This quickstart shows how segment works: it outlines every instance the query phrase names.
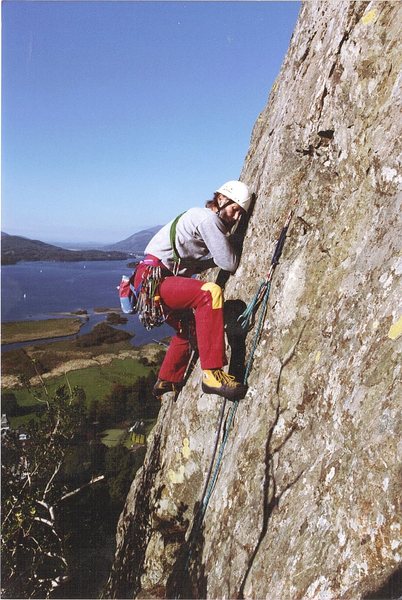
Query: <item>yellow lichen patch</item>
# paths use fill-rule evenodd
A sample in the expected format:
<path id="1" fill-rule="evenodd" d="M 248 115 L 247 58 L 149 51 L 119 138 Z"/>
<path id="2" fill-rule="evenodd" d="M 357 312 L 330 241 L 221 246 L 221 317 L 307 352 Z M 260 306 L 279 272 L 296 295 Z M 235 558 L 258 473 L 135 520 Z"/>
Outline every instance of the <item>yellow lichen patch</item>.
<path id="1" fill-rule="evenodd" d="M 394 323 L 393 323 L 389 330 L 388 335 L 388 336 L 391 340 L 395 340 L 399 338 L 402 334 L 402 316 Z"/>
<path id="2" fill-rule="evenodd" d="M 377 15 L 377 11 L 374 9 L 372 9 L 364 15 L 363 16 L 361 20 L 364 25 L 367 25 L 371 23 L 376 19 Z"/>
<path id="3" fill-rule="evenodd" d="M 175 471 L 171 469 L 168 471 L 168 476 L 171 482 L 175 484 L 179 483 L 183 483 L 184 479 L 184 467 L 182 464 L 177 471 Z"/>
<path id="4" fill-rule="evenodd" d="M 187 459 L 190 457 L 191 452 L 190 448 L 189 439 L 187 438 L 186 437 L 183 441 L 183 446 L 181 451 L 184 458 Z"/>
<path id="5" fill-rule="evenodd" d="M 211 293 L 212 301 L 212 309 L 219 309 L 223 307 L 223 301 L 222 290 L 220 286 L 212 282 L 208 282 L 203 285 L 201 289 L 209 291 Z"/>
<path id="6" fill-rule="evenodd" d="M 320 360 L 321 356 L 321 351 L 317 351 L 317 352 L 315 356 L 315 363 L 318 364 Z"/>

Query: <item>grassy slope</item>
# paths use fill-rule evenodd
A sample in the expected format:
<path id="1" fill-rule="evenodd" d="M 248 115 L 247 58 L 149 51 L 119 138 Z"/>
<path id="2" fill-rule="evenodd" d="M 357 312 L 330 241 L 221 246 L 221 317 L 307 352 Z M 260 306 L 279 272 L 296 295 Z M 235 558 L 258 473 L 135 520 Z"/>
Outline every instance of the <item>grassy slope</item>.
<path id="1" fill-rule="evenodd" d="M 64 376 L 59 377 L 52 379 L 46 380 L 46 388 L 51 397 L 55 390 L 62 385 L 78 386 L 84 388 L 86 395 L 86 399 L 88 406 L 94 398 L 102 401 L 105 396 L 110 392 L 114 384 L 129 385 L 134 382 L 137 377 L 146 375 L 150 372 L 150 367 L 145 366 L 139 362 L 132 359 L 114 359 L 110 364 L 101 366 L 84 368 L 79 370 L 71 371 Z M 10 390 L 4 389 L 3 392 L 12 392 L 16 397 L 19 405 L 24 406 L 35 405 L 37 402 L 29 391 L 25 389 L 16 389 Z M 39 387 L 34 390 L 44 396 L 45 392 Z"/>

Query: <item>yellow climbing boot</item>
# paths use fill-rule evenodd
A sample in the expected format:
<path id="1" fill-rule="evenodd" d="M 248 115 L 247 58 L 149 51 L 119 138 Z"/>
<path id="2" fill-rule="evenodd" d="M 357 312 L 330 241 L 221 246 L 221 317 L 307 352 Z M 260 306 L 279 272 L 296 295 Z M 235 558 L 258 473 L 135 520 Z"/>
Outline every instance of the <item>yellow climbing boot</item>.
<path id="1" fill-rule="evenodd" d="M 214 394 L 219 395 L 229 400 L 239 400 L 244 397 L 247 391 L 247 386 L 236 381 L 234 376 L 228 374 L 221 369 L 215 369 L 211 370 L 203 370 L 202 383 L 202 389 L 205 394 Z"/>

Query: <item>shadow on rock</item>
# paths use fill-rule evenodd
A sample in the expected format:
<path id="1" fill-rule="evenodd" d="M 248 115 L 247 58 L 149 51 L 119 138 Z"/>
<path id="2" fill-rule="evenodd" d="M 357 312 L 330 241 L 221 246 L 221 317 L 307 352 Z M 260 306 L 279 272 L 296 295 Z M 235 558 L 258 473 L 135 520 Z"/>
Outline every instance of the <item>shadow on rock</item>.
<path id="1" fill-rule="evenodd" d="M 201 518 L 200 504 L 198 502 L 195 507 L 195 516 L 193 525 L 189 537 L 180 550 L 175 564 L 166 586 L 166 598 L 183 599 L 203 599 L 207 597 L 207 577 L 205 571 L 205 567 L 202 561 L 202 555 L 205 541 L 204 534 L 204 527 Z"/>
<path id="2" fill-rule="evenodd" d="M 247 304 L 240 300 L 227 300 L 224 305 L 224 313 L 225 329 L 228 341 L 231 351 L 231 355 L 229 369 L 229 373 L 235 377 L 237 381 L 243 381 L 245 370 L 246 348 L 246 340 L 247 332 L 241 326 L 238 319 L 245 309 Z"/>
<path id="3" fill-rule="evenodd" d="M 280 445 L 275 448 L 272 447 L 272 439 L 275 428 L 283 411 L 280 410 L 279 400 L 275 408 L 275 418 L 269 430 L 265 447 L 265 477 L 263 487 L 263 504 L 262 509 L 263 517 L 262 528 L 256 545 L 252 553 L 249 558 L 247 566 L 244 573 L 242 582 L 238 593 L 237 598 L 244 599 L 244 592 L 248 576 L 253 566 L 256 557 L 268 531 L 270 521 L 273 512 L 278 505 L 282 496 L 302 477 L 303 471 L 298 474 L 290 483 L 279 492 L 276 480 L 273 462 L 273 457 L 283 447 L 293 434 L 294 429 L 291 429 Z"/>
<path id="4" fill-rule="evenodd" d="M 399 600 L 402 596 L 402 567 L 400 567 L 392 574 L 380 588 L 375 591 L 365 595 L 363 600 Z"/>

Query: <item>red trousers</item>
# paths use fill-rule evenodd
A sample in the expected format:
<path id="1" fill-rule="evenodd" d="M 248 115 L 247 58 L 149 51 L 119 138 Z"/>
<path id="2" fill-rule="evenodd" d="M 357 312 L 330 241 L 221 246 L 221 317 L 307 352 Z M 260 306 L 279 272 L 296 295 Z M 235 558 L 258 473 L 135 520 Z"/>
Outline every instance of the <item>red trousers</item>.
<path id="1" fill-rule="evenodd" d="M 191 353 L 190 334 L 190 327 L 183 325 L 185 321 L 195 319 L 196 336 L 201 365 L 201 369 L 213 369 L 220 368 L 227 363 L 225 353 L 224 334 L 223 299 L 222 289 L 217 284 L 179 276 L 166 276 L 162 282 L 159 289 L 160 296 L 168 314 L 166 322 L 176 330 L 176 334 L 171 341 L 159 373 L 161 379 L 177 383 L 183 380 Z M 141 263 L 137 268 L 135 279 L 135 287 L 139 285 L 145 267 Z"/>

